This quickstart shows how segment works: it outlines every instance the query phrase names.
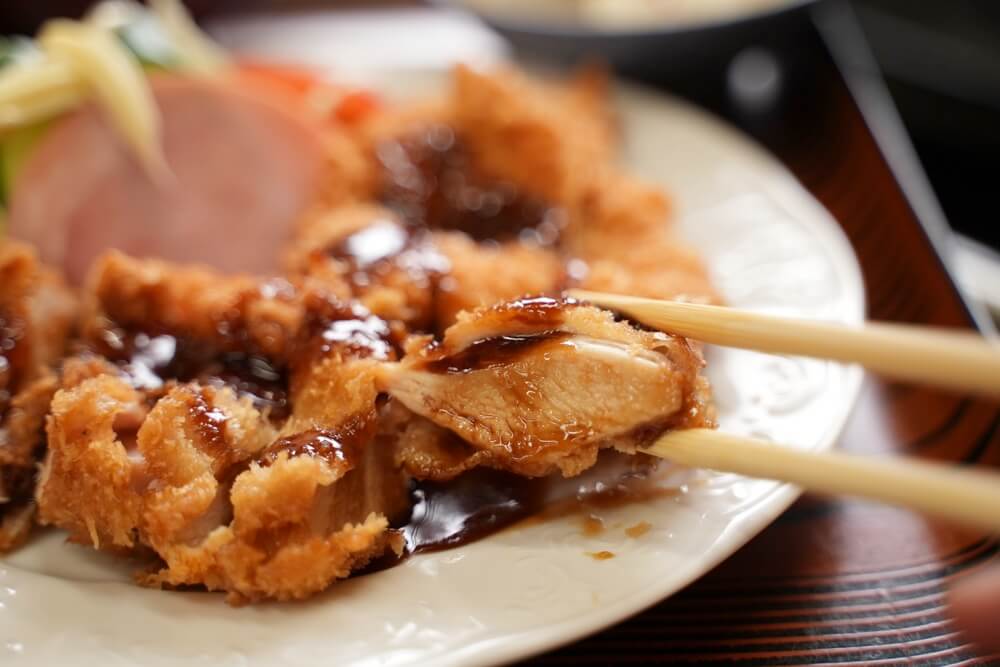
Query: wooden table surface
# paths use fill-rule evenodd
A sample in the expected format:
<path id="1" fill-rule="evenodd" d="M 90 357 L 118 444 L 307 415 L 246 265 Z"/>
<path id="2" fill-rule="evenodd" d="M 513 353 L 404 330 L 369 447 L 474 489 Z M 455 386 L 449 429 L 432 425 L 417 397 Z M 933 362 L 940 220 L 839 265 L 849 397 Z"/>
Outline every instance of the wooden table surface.
<path id="1" fill-rule="evenodd" d="M 998 540 L 901 510 L 865 502 L 806 494 L 771 526 L 713 572 L 674 597 L 605 632 L 535 659 L 533 664 L 720 664 L 747 665 L 850 664 L 999 664 L 1000 655 L 983 655 L 956 633 L 943 603 L 947 589 L 958 579 L 989 565 L 998 566 Z M 866 284 L 870 319 L 965 327 L 975 325 L 890 169 L 818 32 L 809 25 L 793 38 L 784 37 L 766 47 L 786 69 L 786 95 L 765 113 L 742 111 L 714 82 L 653 82 L 686 95 L 750 132 L 781 158 L 842 225 L 860 258 Z M 1000 465 L 1000 410 L 996 403 L 889 382 L 869 375 L 839 447 L 863 454 L 902 454 L 973 464 Z M 823 30 L 829 39 L 845 38 Z"/>

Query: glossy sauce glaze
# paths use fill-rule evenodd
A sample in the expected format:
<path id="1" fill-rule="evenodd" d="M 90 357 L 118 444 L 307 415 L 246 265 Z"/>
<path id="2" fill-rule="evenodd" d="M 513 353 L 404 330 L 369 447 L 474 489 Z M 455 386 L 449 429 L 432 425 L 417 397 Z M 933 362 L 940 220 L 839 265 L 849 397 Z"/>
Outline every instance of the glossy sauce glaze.
<path id="1" fill-rule="evenodd" d="M 656 474 L 658 462 L 646 457 L 634 457 L 606 450 L 595 467 L 576 480 L 566 480 L 556 477 L 530 479 L 505 472 L 482 468 L 472 470 L 451 481 L 442 483 L 420 482 L 414 484 L 412 492 L 413 510 L 408 522 L 398 527 L 405 539 L 405 554 L 446 549 L 472 542 L 523 521 L 583 514 L 582 534 L 592 536 L 604 531 L 603 521 L 596 515 L 602 510 L 626 504 L 679 493 L 675 485 L 667 485 Z M 636 538 L 649 530 L 648 524 L 635 531 Z"/>
<path id="2" fill-rule="evenodd" d="M 227 416 L 224 412 L 213 406 L 210 390 L 203 388 L 191 394 L 188 404 L 188 412 L 194 421 L 199 438 L 198 443 L 210 452 L 213 457 L 218 459 L 228 457 L 233 453 L 226 440 Z"/>
<path id="3" fill-rule="evenodd" d="M 490 336 L 472 342 L 457 350 L 439 342 L 432 343 L 425 349 L 420 367 L 429 372 L 448 374 L 456 374 L 492 368 L 513 363 L 521 356 L 531 352 L 537 352 L 539 347 L 558 345 L 572 337 L 570 333 L 559 330 L 564 321 L 566 309 L 579 305 L 573 298 L 557 298 L 540 296 L 519 299 L 494 306 L 482 316 L 487 330 L 493 329 L 528 330 L 524 333 Z"/>
<path id="4" fill-rule="evenodd" d="M 394 272 L 401 272 L 407 281 L 417 288 L 431 288 L 439 278 L 447 273 L 449 266 L 447 259 L 436 249 L 426 230 L 389 219 L 379 219 L 345 237 L 324 251 L 328 256 L 345 264 L 344 275 L 355 290 L 362 292 L 368 287 L 381 281 Z"/>
<path id="5" fill-rule="evenodd" d="M 262 356 L 238 351 L 221 352 L 201 341 L 195 341 L 165 333 L 150 333 L 110 326 L 99 331 L 91 341 L 97 352 L 122 368 L 136 388 L 147 391 L 160 391 L 171 379 L 182 382 L 195 381 L 214 386 L 230 386 L 239 396 L 249 396 L 259 410 L 268 410 L 272 419 L 282 419 L 289 414 L 287 371 Z"/>
<path id="6" fill-rule="evenodd" d="M 474 469 L 449 482 L 442 483 L 424 482 L 416 484 L 412 492 L 413 508 L 410 519 L 401 529 L 405 541 L 407 554 L 449 548 L 477 540 L 540 512 L 544 506 L 547 493 L 547 484 L 545 479 L 529 479 L 509 473 L 485 469 Z"/>
<path id="7" fill-rule="evenodd" d="M 564 297 L 558 298 L 543 296 L 523 298 L 503 303 L 494 308 L 493 312 L 508 318 L 512 321 L 520 324 L 534 326 L 543 326 L 554 328 L 563 322 L 566 309 L 578 306 L 580 302 L 571 297 Z"/>
<path id="8" fill-rule="evenodd" d="M 434 124 L 400 139 L 384 142 L 377 147 L 376 154 L 383 171 L 381 200 L 414 227 L 462 231 L 478 241 L 504 241 L 520 239 L 546 245 L 556 244 L 565 222 L 562 212 L 522 192 L 510 184 L 491 180 L 476 173 L 469 152 L 448 125 Z"/>
<path id="9" fill-rule="evenodd" d="M 536 334 L 500 336 L 480 340 L 451 355 L 445 356 L 439 359 L 430 359 L 422 363 L 420 367 L 428 372 L 444 374 L 459 374 L 505 366 L 516 362 L 520 356 L 537 351 L 541 348 L 560 344 L 571 337 L 569 333 L 555 331 L 549 331 Z"/>
<path id="10" fill-rule="evenodd" d="M 345 437 L 344 432 L 322 429 L 311 429 L 294 435 L 279 439 L 267 447 L 258 457 L 258 463 L 265 467 L 274 463 L 282 452 L 289 458 L 300 456 L 318 457 L 333 464 L 353 465 L 357 459 L 359 443 L 358 439 L 349 435 Z"/>
<path id="11" fill-rule="evenodd" d="M 293 363 L 297 366 L 308 365 L 323 357 L 338 351 L 355 358 L 394 359 L 399 342 L 389 324 L 357 303 L 344 303 L 328 300 L 321 301 L 316 298 L 309 303 L 302 331 L 301 347 L 303 351 Z"/>

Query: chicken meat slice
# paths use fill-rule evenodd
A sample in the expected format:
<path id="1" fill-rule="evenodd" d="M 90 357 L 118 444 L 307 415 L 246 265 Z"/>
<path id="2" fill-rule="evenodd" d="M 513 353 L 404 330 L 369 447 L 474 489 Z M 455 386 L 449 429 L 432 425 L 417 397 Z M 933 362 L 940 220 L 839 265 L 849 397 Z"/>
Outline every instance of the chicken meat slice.
<path id="1" fill-rule="evenodd" d="M 56 275 L 39 264 L 34 252 L 25 245 L 8 241 L 0 241 L 0 553 L 22 544 L 30 532 L 35 512 L 33 497 L 37 464 L 44 451 L 44 419 L 58 384 L 53 368 L 63 353 L 75 312 L 75 300 Z"/>
<path id="2" fill-rule="evenodd" d="M 423 337 L 409 341 L 402 363 L 382 365 L 379 380 L 390 395 L 414 412 L 459 436 L 468 445 L 465 454 L 475 460 L 464 463 L 462 447 L 428 426 L 414 426 L 401 447 L 401 458 L 412 474 L 443 478 L 474 465 L 485 465 L 528 476 L 542 476 L 557 471 L 570 477 L 593 465 L 600 449 L 608 446 L 631 453 L 668 429 L 712 425 L 708 383 L 700 373 L 704 363 L 698 350 L 681 337 L 638 329 L 626 322 L 616 322 L 610 313 L 571 300 L 540 297 L 509 302 L 462 314 L 439 343 Z M 434 467 L 435 457 L 447 463 Z"/>

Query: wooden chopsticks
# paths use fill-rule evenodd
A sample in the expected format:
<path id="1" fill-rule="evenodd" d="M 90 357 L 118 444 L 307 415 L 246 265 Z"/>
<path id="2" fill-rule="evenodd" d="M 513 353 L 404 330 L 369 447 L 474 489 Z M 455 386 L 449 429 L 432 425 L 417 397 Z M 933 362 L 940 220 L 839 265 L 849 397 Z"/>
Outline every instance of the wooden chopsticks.
<path id="1" fill-rule="evenodd" d="M 1000 347 L 976 335 L 913 326 L 870 324 L 854 327 L 821 322 L 779 317 L 727 308 L 573 290 L 572 296 L 625 314 L 649 326 L 711 344 L 856 363 L 893 378 L 1000 396 Z M 812 452 L 708 429 L 680 429 L 666 433 L 644 452 L 685 465 L 789 482 L 813 491 L 858 496 L 911 508 L 1000 534 L 1000 473 L 900 458 L 876 459 L 837 452 Z"/>
<path id="2" fill-rule="evenodd" d="M 860 364 L 873 371 L 896 379 L 970 391 L 995 397 L 1000 396 L 1000 346 L 974 334 L 926 327 L 873 323 L 855 327 L 831 323 L 774 316 L 723 307 L 685 303 L 573 290 L 571 296 L 618 311 L 654 328 L 712 344 L 782 354 L 806 356 Z"/>
<path id="3" fill-rule="evenodd" d="M 902 458 L 871 458 L 833 451 L 813 452 L 707 429 L 681 429 L 668 432 L 643 452 L 684 465 L 736 473 L 758 478 L 785 481 L 816 492 L 857 496 L 914 509 L 977 528 L 1000 534 L 1000 474 L 973 468 L 963 468 Z"/>

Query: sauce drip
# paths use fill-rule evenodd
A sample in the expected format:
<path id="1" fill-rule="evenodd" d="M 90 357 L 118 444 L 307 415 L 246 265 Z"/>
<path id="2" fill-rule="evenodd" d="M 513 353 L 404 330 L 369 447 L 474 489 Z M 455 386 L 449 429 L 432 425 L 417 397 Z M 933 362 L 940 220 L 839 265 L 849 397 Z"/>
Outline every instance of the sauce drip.
<path id="1" fill-rule="evenodd" d="M 159 390 L 170 380 L 199 382 L 215 386 L 230 386 L 239 396 L 249 396 L 257 409 L 267 409 L 272 419 L 282 419 L 288 415 L 289 407 L 286 372 L 262 356 L 239 351 L 221 352 L 204 343 L 166 334 L 153 334 L 140 331 L 131 331 L 116 327 L 108 327 L 100 332 L 96 345 L 98 352 L 121 367 L 138 389 L 150 391 Z"/>
<path id="2" fill-rule="evenodd" d="M 520 191 L 511 184 L 487 179 L 476 173 L 470 154 L 449 126 L 434 124 L 401 139 L 382 143 L 376 151 L 383 172 L 382 201 L 415 227 L 463 231 L 478 241 L 492 240 L 501 241 L 520 239 L 544 245 L 556 244 L 566 221 L 562 212 Z"/>
<path id="3" fill-rule="evenodd" d="M 351 464 L 355 458 L 354 444 L 348 439 L 344 439 L 336 432 L 329 430 L 312 429 L 284 438 L 279 439 L 267 447 L 260 455 L 258 460 L 261 465 L 266 467 L 274 463 L 282 452 L 286 452 L 289 458 L 303 455 L 321 458 L 331 463 Z"/>
<path id="4" fill-rule="evenodd" d="M 223 458 L 232 453 L 226 441 L 226 414 L 212 405 L 211 397 L 203 390 L 193 395 L 188 405 L 196 426 L 201 443 L 210 451 L 215 458 Z"/>
<path id="5" fill-rule="evenodd" d="M 476 540 L 498 531 L 540 511 L 544 505 L 548 482 L 543 479 L 529 479 L 508 473 L 484 469 L 474 469 L 447 483 L 421 482 L 413 490 L 413 510 L 410 520 L 401 530 L 405 539 L 407 553 L 445 549 Z"/>
<path id="6" fill-rule="evenodd" d="M 597 508 L 612 508 L 633 502 L 641 502 L 678 493 L 676 486 L 663 486 L 654 474 L 658 464 L 652 460 L 638 460 L 633 456 L 604 451 L 596 466 L 577 478 L 566 480 L 557 477 L 529 478 L 486 468 L 473 469 L 448 482 L 416 482 L 412 491 L 413 508 L 409 521 L 398 527 L 405 540 L 405 554 L 446 549 L 475 541 L 525 520 L 578 514 L 582 511 L 590 517 Z M 383 563 L 381 568 L 393 563 Z"/>
<path id="7" fill-rule="evenodd" d="M 422 367 L 429 372 L 443 374 L 460 374 L 500 367 L 514 363 L 522 356 L 543 346 L 556 345 L 569 338 L 571 334 L 555 331 L 535 334 L 492 337 L 477 341 L 456 353 L 437 359 L 430 359 L 422 363 Z"/>

